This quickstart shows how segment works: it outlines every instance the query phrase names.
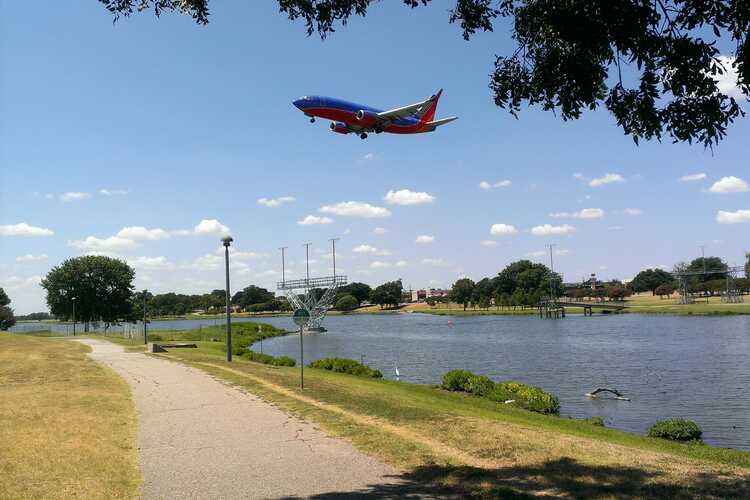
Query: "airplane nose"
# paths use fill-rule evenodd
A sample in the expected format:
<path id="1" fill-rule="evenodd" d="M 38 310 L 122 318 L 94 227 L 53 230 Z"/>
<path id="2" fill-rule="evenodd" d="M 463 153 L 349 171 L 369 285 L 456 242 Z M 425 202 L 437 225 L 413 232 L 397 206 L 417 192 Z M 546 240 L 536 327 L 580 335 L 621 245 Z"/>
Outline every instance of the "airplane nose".
<path id="1" fill-rule="evenodd" d="M 303 99 L 299 99 L 294 101 L 293 102 L 294 106 L 301 110 L 303 109 L 304 100 Z"/>

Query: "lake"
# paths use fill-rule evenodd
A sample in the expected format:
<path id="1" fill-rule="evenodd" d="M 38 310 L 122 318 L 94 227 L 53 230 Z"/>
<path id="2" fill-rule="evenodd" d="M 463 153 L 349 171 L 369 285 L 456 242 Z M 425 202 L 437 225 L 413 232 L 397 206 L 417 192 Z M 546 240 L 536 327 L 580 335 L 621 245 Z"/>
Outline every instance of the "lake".
<path id="1" fill-rule="evenodd" d="M 463 368 L 496 380 L 516 380 L 541 387 L 557 395 L 561 404 L 561 415 L 577 417 L 602 416 L 609 427 L 642 433 L 657 419 L 677 416 L 696 420 L 704 430 L 704 440 L 712 445 L 750 450 L 750 316 L 701 317 L 622 314 L 587 317 L 571 315 L 561 320 L 542 320 L 534 316 L 471 316 L 452 317 L 416 314 L 336 315 L 325 319 L 326 333 L 304 336 L 305 363 L 327 356 L 354 358 L 381 370 L 386 378 L 395 379 L 394 366 L 398 366 L 403 382 L 439 384 L 444 373 L 452 369 Z M 298 359 L 299 342 L 296 335 L 263 341 L 262 352 L 274 355 L 286 355 Z M 199 320 L 158 321 L 148 324 L 151 331 L 163 329 L 187 329 L 223 323 L 221 318 Z M 632 400 L 588 399 L 584 394 L 600 386 L 615 387 Z M 289 316 L 256 319 L 286 329 L 295 329 Z M 65 332 L 69 325 L 44 324 L 43 328 Z M 40 329 L 39 324 L 21 324 L 13 329 Z M 117 327 L 143 330 L 141 325 Z M 257 321 L 249 318 L 237 318 L 232 321 Z"/>

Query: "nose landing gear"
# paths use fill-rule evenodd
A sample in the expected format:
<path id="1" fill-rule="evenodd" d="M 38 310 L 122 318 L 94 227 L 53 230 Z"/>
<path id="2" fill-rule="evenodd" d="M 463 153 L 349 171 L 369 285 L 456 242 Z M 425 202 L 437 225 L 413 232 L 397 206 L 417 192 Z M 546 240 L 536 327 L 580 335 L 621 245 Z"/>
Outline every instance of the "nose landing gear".
<path id="1" fill-rule="evenodd" d="M 315 123 L 315 117 L 310 117 L 310 123 Z"/>
<path id="2" fill-rule="evenodd" d="M 368 137 L 368 134 L 364 132 L 363 132 L 360 134 L 360 138 L 364 140 L 365 139 Z"/>

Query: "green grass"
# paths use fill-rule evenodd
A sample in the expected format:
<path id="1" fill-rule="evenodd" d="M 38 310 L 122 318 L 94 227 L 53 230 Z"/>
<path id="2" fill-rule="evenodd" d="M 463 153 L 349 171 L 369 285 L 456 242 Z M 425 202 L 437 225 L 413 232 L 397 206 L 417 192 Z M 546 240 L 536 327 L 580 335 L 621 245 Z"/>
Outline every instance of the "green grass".
<path id="1" fill-rule="evenodd" d="M 73 341 L 42 338 L 38 336 L 0 333 L 0 463 L 0 498 L 137 498 L 140 481 L 136 457 L 136 420 L 134 406 L 128 384 L 114 373 L 87 357 L 88 347 Z"/>
<path id="2" fill-rule="evenodd" d="M 682 444 L 592 425 L 581 420 L 541 415 L 467 395 L 443 391 L 437 387 L 355 377 L 305 368 L 305 391 L 298 391 L 299 368 L 270 367 L 240 359 L 230 364 L 223 361 L 223 353 L 203 343 L 197 350 L 174 352 L 163 356 L 190 364 L 243 387 L 287 410 L 317 423 L 330 433 L 347 438 L 362 450 L 404 469 L 416 480 L 428 479 L 446 486 L 460 486 L 465 492 L 482 495 L 553 491 L 566 496 L 611 496 L 617 493 L 636 496 L 750 495 L 750 453 L 695 444 Z"/>

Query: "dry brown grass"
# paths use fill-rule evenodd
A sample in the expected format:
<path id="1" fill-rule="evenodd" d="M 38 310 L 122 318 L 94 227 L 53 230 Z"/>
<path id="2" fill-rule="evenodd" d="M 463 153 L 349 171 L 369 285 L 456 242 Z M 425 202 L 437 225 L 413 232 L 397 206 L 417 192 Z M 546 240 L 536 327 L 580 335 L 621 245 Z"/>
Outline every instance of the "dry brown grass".
<path id="1" fill-rule="evenodd" d="M 140 482 L 135 444 L 136 424 L 135 410 L 127 383 L 111 371 L 102 367 L 87 357 L 88 347 L 74 342 L 1 333 L 0 338 L 0 482 L 0 498 L 133 498 L 137 496 Z"/>

